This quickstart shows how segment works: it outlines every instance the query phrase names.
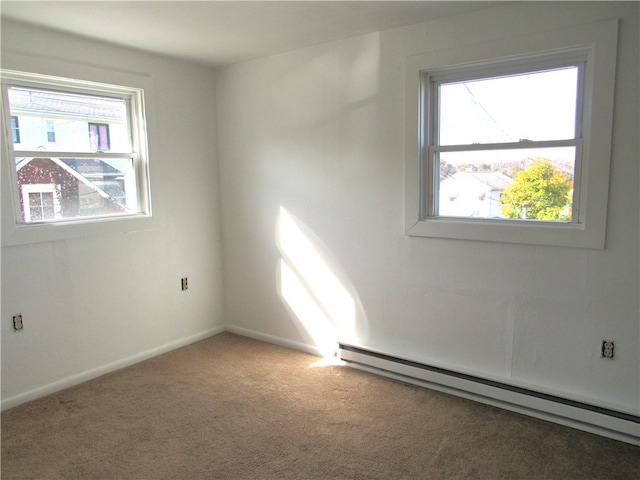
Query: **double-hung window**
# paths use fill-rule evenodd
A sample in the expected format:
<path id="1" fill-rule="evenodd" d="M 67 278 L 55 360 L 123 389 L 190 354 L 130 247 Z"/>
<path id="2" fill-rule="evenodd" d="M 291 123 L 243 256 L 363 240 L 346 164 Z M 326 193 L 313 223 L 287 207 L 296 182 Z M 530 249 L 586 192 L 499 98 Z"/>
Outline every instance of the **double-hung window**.
<path id="1" fill-rule="evenodd" d="M 406 86 L 405 230 L 412 236 L 595 248 L 603 248 L 605 240 L 617 38 L 617 20 L 612 20 L 493 42 L 436 51 L 406 58 Z"/>
<path id="2" fill-rule="evenodd" d="M 578 222 L 577 211 L 573 209 L 580 196 L 574 180 L 581 164 L 581 103 L 585 54 L 522 64 L 511 62 L 491 68 L 434 71 L 422 73 L 422 101 L 428 116 L 424 124 L 426 174 L 429 187 L 424 208 L 428 217 L 455 217 L 473 219 L 510 219 L 558 222 Z"/>
<path id="3" fill-rule="evenodd" d="M 11 119 L 11 135 L 7 135 L 8 157 L 13 194 L 16 224 L 26 226 L 47 223 L 73 223 L 118 217 L 145 216 L 150 214 L 147 149 L 142 89 L 102 84 L 8 71 L 2 71 L 3 118 Z"/>

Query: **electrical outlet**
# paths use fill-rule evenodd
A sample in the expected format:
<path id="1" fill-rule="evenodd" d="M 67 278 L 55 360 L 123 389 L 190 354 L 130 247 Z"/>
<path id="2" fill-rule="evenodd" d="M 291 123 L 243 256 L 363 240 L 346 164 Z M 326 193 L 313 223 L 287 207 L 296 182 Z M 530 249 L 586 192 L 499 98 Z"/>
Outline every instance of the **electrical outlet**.
<path id="1" fill-rule="evenodd" d="M 19 331 L 23 329 L 23 321 L 21 313 L 13 316 L 13 327 L 15 331 Z"/>
<path id="2" fill-rule="evenodd" d="M 612 359 L 614 356 L 614 341 L 604 340 L 602 341 L 601 350 L 601 355 L 602 357 Z"/>
<path id="3" fill-rule="evenodd" d="M 187 277 L 183 277 L 181 280 L 181 289 L 184 291 L 188 289 L 188 281 Z"/>

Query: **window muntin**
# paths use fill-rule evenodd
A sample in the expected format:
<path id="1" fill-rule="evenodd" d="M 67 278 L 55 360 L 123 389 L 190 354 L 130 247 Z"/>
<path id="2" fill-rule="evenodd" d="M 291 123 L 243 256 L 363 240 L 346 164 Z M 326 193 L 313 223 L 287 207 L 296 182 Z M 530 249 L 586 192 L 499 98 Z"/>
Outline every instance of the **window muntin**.
<path id="1" fill-rule="evenodd" d="M 56 78 L 50 85 L 40 76 L 34 80 L 27 74 L 4 74 L 3 79 L 3 91 L 7 111 L 5 115 L 16 118 L 21 128 L 21 142 L 8 141 L 9 155 L 15 190 L 17 224 L 28 224 L 88 220 L 105 217 L 140 215 L 148 215 L 150 211 L 148 188 L 145 128 L 141 90 L 107 85 L 73 81 Z M 48 185 L 56 194 L 56 213 L 53 218 L 49 214 L 32 215 L 27 190 L 33 189 L 32 185 Z M 42 203 L 49 198 L 41 197 Z"/>
<path id="2" fill-rule="evenodd" d="M 426 159 L 427 185 L 424 201 L 426 217 L 457 217 L 473 219 L 524 220 L 566 223 L 578 223 L 579 187 L 573 182 L 580 168 L 581 152 L 581 112 L 583 59 L 549 67 L 518 65 L 516 70 L 508 64 L 481 71 L 457 71 L 423 72 L 423 123 L 425 143 L 423 154 Z M 542 161 L 548 163 L 545 169 L 538 168 Z M 512 195 L 511 190 L 520 190 L 520 195 Z M 555 192 L 561 185 L 563 192 Z"/>

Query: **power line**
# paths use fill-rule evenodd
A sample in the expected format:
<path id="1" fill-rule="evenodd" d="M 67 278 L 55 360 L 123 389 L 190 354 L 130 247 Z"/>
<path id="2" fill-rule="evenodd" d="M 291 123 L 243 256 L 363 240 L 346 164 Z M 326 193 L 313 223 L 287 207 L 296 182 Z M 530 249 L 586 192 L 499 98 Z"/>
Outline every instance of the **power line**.
<path id="1" fill-rule="evenodd" d="M 493 124 L 510 140 L 513 141 L 513 137 L 502 128 L 491 114 L 477 98 L 468 86 L 468 84 L 463 82 L 462 84 L 465 88 L 471 97 L 473 102 L 482 110 Z"/>

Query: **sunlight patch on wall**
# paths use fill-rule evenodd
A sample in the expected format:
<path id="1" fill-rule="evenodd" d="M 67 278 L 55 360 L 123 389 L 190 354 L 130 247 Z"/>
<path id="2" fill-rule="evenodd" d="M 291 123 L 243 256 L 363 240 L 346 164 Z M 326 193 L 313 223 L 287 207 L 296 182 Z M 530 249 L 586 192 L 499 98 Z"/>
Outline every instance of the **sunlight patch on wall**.
<path id="1" fill-rule="evenodd" d="M 343 332 L 353 330 L 356 316 L 356 305 L 353 298 L 330 267 L 325 259 L 311 240 L 311 233 L 305 233 L 302 226 L 281 206 L 278 217 L 276 243 L 282 256 L 279 267 L 278 278 L 278 290 L 281 297 L 301 325 L 312 338 L 319 350 L 325 355 L 333 355 L 337 347 L 337 342 Z"/>
<path id="2" fill-rule="evenodd" d="M 331 356 L 336 350 L 336 333 L 335 328 L 331 321 L 323 311 L 313 297 L 308 288 L 288 265 L 284 259 L 281 259 L 280 268 L 280 294 L 287 304 L 295 316 L 312 338 L 323 356 Z"/>

